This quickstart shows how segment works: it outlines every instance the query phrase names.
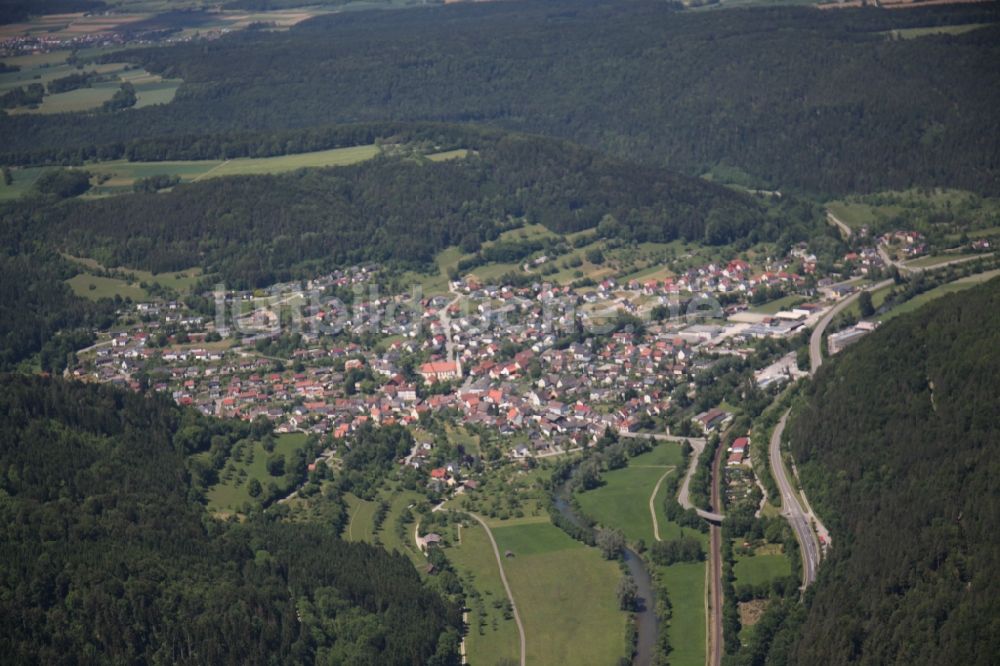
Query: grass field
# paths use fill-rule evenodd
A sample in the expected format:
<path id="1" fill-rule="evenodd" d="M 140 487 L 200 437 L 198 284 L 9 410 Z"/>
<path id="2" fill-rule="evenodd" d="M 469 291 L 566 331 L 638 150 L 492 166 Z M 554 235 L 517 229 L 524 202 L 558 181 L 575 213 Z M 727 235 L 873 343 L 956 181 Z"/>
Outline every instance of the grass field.
<path id="1" fill-rule="evenodd" d="M 771 550 L 758 552 L 751 556 L 737 556 L 734 568 L 736 578 L 735 585 L 743 584 L 756 585 L 769 582 L 774 579 L 789 576 L 791 572 L 790 560 L 783 554 Z"/>
<path id="2" fill-rule="evenodd" d="M 109 81 L 93 82 L 91 86 L 61 93 L 47 94 L 37 108 L 26 107 L 11 109 L 12 113 L 37 113 L 44 114 L 85 111 L 97 108 L 110 99 L 124 81 L 128 81 L 134 86 L 137 98 L 135 108 L 171 102 L 182 81 L 178 79 L 164 79 L 143 69 L 130 69 L 131 65 L 123 62 L 101 63 L 84 63 L 81 68 L 64 61 L 70 52 L 60 51 L 47 54 L 4 59 L 7 63 L 20 65 L 21 71 L 0 74 L 0 93 L 32 83 L 40 83 L 46 86 L 52 81 L 78 72 L 94 72 L 111 77 Z"/>
<path id="3" fill-rule="evenodd" d="M 835 201 L 827 204 L 827 207 L 833 215 L 853 229 L 857 229 L 864 226 L 872 226 L 880 219 L 876 211 L 881 210 L 867 204 L 856 202 Z M 902 211 L 900 207 L 896 212 Z"/>
<path id="4" fill-rule="evenodd" d="M 944 255 L 932 255 L 924 256 L 904 262 L 904 266 L 910 268 L 929 268 L 952 261 L 965 258 L 962 255 L 950 254 Z"/>
<path id="5" fill-rule="evenodd" d="M 77 296 L 95 300 L 102 298 L 112 298 L 118 294 L 123 298 L 129 297 L 135 300 L 143 300 L 148 297 L 148 293 L 136 283 L 130 283 L 125 280 L 98 276 L 88 273 L 81 273 L 66 281 Z"/>
<path id="6" fill-rule="evenodd" d="M 0 201 L 15 199 L 31 191 L 36 180 L 44 173 L 50 169 L 46 167 L 30 167 L 26 168 L 11 168 L 10 172 L 13 182 L 9 185 L 5 185 L 0 180 Z"/>
<path id="7" fill-rule="evenodd" d="M 445 161 L 453 159 L 461 159 L 467 157 L 470 152 L 468 149 L 455 149 L 457 150 L 445 151 L 429 154 L 425 157 L 432 161 Z"/>
<path id="8" fill-rule="evenodd" d="M 603 475 L 604 485 L 576 496 L 584 513 L 603 525 L 621 529 L 630 541 L 642 540 L 648 545 L 654 541 L 653 523 L 649 508 L 649 498 L 659 478 L 672 469 L 674 474 L 681 463 L 680 446 L 672 443 L 661 443 L 652 451 L 630 459 L 628 467 L 607 472 Z M 667 520 L 660 501 L 654 501 L 661 539 L 677 538 L 680 528 Z"/>
<path id="9" fill-rule="evenodd" d="M 425 561 L 423 555 L 419 553 L 415 545 L 412 541 L 412 524 L 407 526 L 401 539 L 397 533 L 396 528 L 399 517 L 407 507 L 421 500 L 426 499 L 424 495 L 411 491 L 403 491 L 393 495 L 390 499 L 390 508 L 378 534 L 384 548 L 389 551 L 397 550 L 409 556 L 417 565 Z"/>
<path id="10" fill-rule="evenodd" d="M 597 550 L 582 545 L 548 522 L 525 522 L 493 529 L 501 554 L 510 549 L 515 556 L 504 559 L 504 566 L 525 628 L 528 664 L 615 664 L 623 652 L 626 615 L 619 611 L 615 590 L 621 575 L 616 563 L 603 560 Z"/>
<path id="11" fill-rule="evenodd" d="M 196 267 L 187 270 L 154 274 L 148 271 L 124 268 L 119 270 L 133 277 L 131 281 L 125 279 L 101 277 L 86 271 L 68 280 L 67 283 L 78 296 L 94 299 L 119 295 L 123 298 L 129 297 L 135 300 L 148 298 L 148 292 L 142 287 L 142 283 L 155 284 L 173 289 L 180 293 L 188 293 L 202 277 L 202 270 Z M 103 268 L 98 262 L 92 259 L 72 256 L 63 254 L 64 257 L 86 269 L 93 271 Z"/>
<path id="12" fill-rule="evenodd" d="M 344 498 L 348 513 L 348 522 L 343 534 L 344 539 L 350 541 L 362 541 L 370 543 L 374 540 L 375 534 L 374 530 L 373 517 L 378 504 L 376 501 L 369 501 L 361 499 L 350 493 L 345 493 Z"/>
<path id="13" fill-rule="evenodd" d="M 952 35 L 957 35 L 988 26 L 994 25 L 989 23 L 973 23 L 972 24 L 943 26 L 914 28 L 893 30 L 883 33 L 890 37 L 901 39 L 914 39 L 931 35 L 945 34 Z"/>
<path id="14" fill-rule="evenodd" d="M 240 461 L 231 458 L 221 475 L 220 481 L 206 493 L 208 508 L 213 511 L 223 512 L 240 510 L 244 503 L 256 501 L 248 494 L 247 485 L 249 480 L 255 478 L 264 486 L 273 481 L 283 491 L 289 491 L 294 483 L 287 477 L 271 477 L 266 468 L 266 462 L 270 455 L 284 454 L 287 461 L 291 453 L 305 444 L 306 435 L 302 433 L 291 433 L 277 436 L 273 454 L 266 451 L 260 441 L 256 442 L 244 452 Z M 241 472 L 245 472 L 245 480 L 241 480 Z"/>
<path id="15" fill-rule="evenodd" d="M 584 512 L 602 524 L 621 528 L 629 540 L 643 539 L 648 546 L 654 541 L 651 515 L 649 509 L 649 496 L 664 471 L 673 468 L 675 474 L 683 462 L 679 444 L 661 443 L 651 451 L 631 459 L 627 468 L 604 473 L 605 486 L 576 495 Z M 670 656 L 670 664 L 702 665 L 705 658 L 705 563 L 683 563 L 665 567 L 655 567 L 656 571 L 666 586 L 673 609 L 673 619 L 668 630 L 673 651 Z M 664 492 L 662 486 L 653 502 L 657 514 L 661 539 L 674 539 L 682 536 L 694 536 L 707 545 L 707 535 L 691 530 L 684 530 L 678 525 L 667 520 L 663 511 Z"/>
<path id="16" fill-rule="evenodd" d="M 669 663 L 674 666 L 702 666 L 705 662 L 706 643 L 705 586 L 706 563 L 676 563 L 668 567 L 656 567 L 657 574 L 665 585 L 672 607 L 672 617 L 668 632 L 672 648 Z"/>
<path id="17" fill-rule="evenodd" d="M 462 529 L 462 543 L 447 550 L 448 558 L 464 580 L 470 580 L 481 599 L 471 601 L 468 620 L 469 628 L 466 640 L 466 648 L 470 663 L 494 664 L 505 658 L 516 664 L 519 654 L 519 634 L 514 619 L 505 619 L 503 609 L 494 606 L 494 602 L 501 602 L 507 598 L 499 573 L 492 547 L 484 529 L 476 522 L 472 526 Z"/>
<path id="18" fill-rule="evenodd" d="M 1000 271 L 995 270 L 980 274 L 969 276 L 924 292 L 892 309 L 878 318 L 885 322 L 903 314 L 917 310 L 922 306 L 938 298 L 962 291 L 987 281 L 1000 275 Z"/>
<path id="19" fill-rule="evenodd" d="M 791 294 L 762 305 L 751 308 L 752 312 L 763 314 L 774 314 L 780 311 L 790 309 L 802 303 L 806 302 L 807 299 L 797 294 Z"/>
<path id="20" fill-rule="evenodd" d="M 109 178 L 101 190 L 112 191 L 117 188 L 129 188 L 136 180 L 155 175 L 179 176 L 183 182 L 192 182 L 216 177 L 240 175 L 277 174 L 304 168 L 348 165 L 370 159 L 380 151 L 374 144 L 265 158 L 245 158 L 222 161 L 218 160 L 148 162 L 132 162 L 117 160 L 88 165 L 83 168 L 96 175 L 102 175 Z"/>

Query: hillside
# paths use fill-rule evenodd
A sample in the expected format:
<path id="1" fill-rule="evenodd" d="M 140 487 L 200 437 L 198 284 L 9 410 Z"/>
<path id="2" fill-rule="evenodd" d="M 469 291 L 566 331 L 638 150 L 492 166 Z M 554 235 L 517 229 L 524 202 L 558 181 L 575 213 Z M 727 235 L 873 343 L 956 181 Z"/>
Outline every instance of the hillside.
<path id="1" fill-rule="evenodd" d="M 397 12 L 353 12 L 313 19 L 283 33 L 244 32 L 215 41 L 108 54 L 110 61 L 126 58 L 161 76 L 185 80 L 172 104 L 120 112 L 0 118 L 4 164 L 121 155 L 138 145 L 194 142 L 223 134 L 250 133 L 271 150 L 293 150 L 276 138 L 282 131 L 401 119 L 485 124 L 567 138 L 617 156 L 700 174 L 707 171 L 772 187 L 838 193 L 937 185 L 997 194 L 998 106 L 1000 45 L 995 4 L 885 12 L 872 9 L 818 12 L 811 8 L 768 8 L 714 12 L 679 11 L 673 3 L 560 1 L 485 3 Z M 932 34 L 916 39 L 891 39 L 892 30 L 975 23 L 987 26 L 961 35 Z"/>
<path id="2" fill-rule="evenodd" d="M 296 266 L 329 267 L 364 261 L 428 266 L 442 248 L 460 244 L 470 252 L 523 219 L 562 234 L 593 228 L 608 215 L 617 221 L 603 226 L 601 233 L 639 242 L 681 239 L 720 245 L 749 237 L 774 240 L 797 222 L 770 216 L 767 208 L 752 197 L 703 181 L 602 156 L 565 142 L 521 135 L 476 136 L 474 155 L 436 163 L 391 156 L 348 167 L 300 171 L 284 175 L 223 178 L 180 186 L 168 193 L 132 195 L 41 206 L 31 201 L 11 210 L 33 209 L 31 216 L 11 216 L 27 226 L 22 233 L 74 254 L 94 257 L 105 263 L 161 271 L 200 266 L 236 284 L 265 285 L 292 275 Z"/>
<path id="3" fill-rule="evenodd" d="M 909 315 L 899 317 L 821 369 L 786 431 L 808 495 L 834 536 L 834 547 L 802 612 L 792 611 L 779 631 L 777 622 L 789 608 L 783 608 L 757 634 L 757 642 L 734 663 L 762 663 L 769 647 L 771 663 L 988 664 L 1000 653 L 996 623 L 1000 610 L 997 592 L 1000 581 L 1000 541 L 996 529 L 1000 500 L 995 492 L 1000 465 L 996 457 L 1000 441 L 996 418 L 1000 404 L 1000 281 L 994 280 L 980 287 L 941 299 Z"/>
<path id="4" fill-rule="evenodd" d="M 226 525 L 209 518 L 190 487 L 185 458 L 210 441 L 213 449 L 251 435 L 247 424 L 207 420 L 162 398 L 38 377 L 6 375 L 0 381 L 0 647 L 8 663 L 189 663 L 244 664 L 271 663 L 446 664 L 454 653 L 461 620 L 457 610 L 423 585 L 408 558 L 367 545 L 341 541 L 326 527 L 283 523 L 259 516 L 246 523 Z"/>

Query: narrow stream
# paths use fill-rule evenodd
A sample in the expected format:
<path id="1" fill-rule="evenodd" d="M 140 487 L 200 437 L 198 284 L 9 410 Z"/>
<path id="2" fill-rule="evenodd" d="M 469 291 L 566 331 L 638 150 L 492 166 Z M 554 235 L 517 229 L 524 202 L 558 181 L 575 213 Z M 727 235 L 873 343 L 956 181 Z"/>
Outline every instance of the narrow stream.
<path id="1" fill-rule="evenodd" d="M 650 575 L 641 557 L 631 549 L 626 547 L 623 558 L 628 570 L 634 581 L 638 590 L 637 609 L 634 613 L 636 619 L 637 637 L 636 653 L 633 662 L 634 666 L 648 666 L 651 662 L 657 638 L 658 622 L 655 612 L 655 598 Z M 571 495 L 570 486 L 572 479 L 560 486 L 555 496 L 555 505 L 560 514 L 579 527 L 589 528 L 588 522 L 579 515 L 569 499 Z"/>

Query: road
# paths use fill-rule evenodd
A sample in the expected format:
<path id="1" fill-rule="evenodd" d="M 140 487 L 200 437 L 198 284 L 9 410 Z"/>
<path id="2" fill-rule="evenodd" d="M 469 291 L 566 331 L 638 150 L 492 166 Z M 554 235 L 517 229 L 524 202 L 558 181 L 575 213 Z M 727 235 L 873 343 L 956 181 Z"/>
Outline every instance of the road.
<path id="1" fill-rule="evenodd" d="M 518 628 L 520 639 L 520 665 L 525 666 L 526 662 L 526 642 L 524 629 L 510 586 L 506 577 L 500 553 L 497 544 L 489 527 L 485 521 L 479 516 L 473 513 L 468 514 L 481 524 L 490 540 L 495 556 L 499 570 L 500 576 L 510 602 L 515 620 Z"/>
<path id="2" fill-rule="evenodd" d="M 721 513 L 708 511 L 694 506 L 690 499 L 689 490 L 691 480 L 697 468 L 698 459 L 703 451 L 707 441 L 703 438 L 680 438 L 685 439 L 692 445 L 692 451 L 688 459 L 688 466 L 678 492 L 678 501 L 684 509 L 694 509 L 698 515 L 709 522 L 718 523 L 722 521 L 724 517 Z"/>
<path id="3" fill-rule="evenodd" d="M 826 213 L 828 221 L 838 227 L 844 239 L 846 240 L 850 238 L 852 234 L 852 230 L 849 225 L 848 225 L 838 218 L 827 208 Z"/>
<path id="4" fill-rule="evenodd" d="M 788 521 L 794 532 L 800 547 L 803 569 L 803 590 L 816 580 L 816 573 L 821 557 L 819 542 L 812 528 L 809 514 L 805 511 L 793 486 L 789 480 L 781 457 L 780 446 L 781 439 L 790 410 L 788 410 L 781 417 L 772 434 L 769 449 L 769 461 L 772 474 L 779 487 L 782 504 L 781 513 Z"/>
<path id="5" fill-rule="evenodd" d="M 825 330 L 834 317 L 856 300 L 860 295 L 861 291 L 875 291 L 893 283 L 893 279 L 887 279 L 865 289 L 860 290 L 843 299 L 821 318 L 812 332 L 810 339 L 809 353 L 810 359 L 811 375 L 815 373 L 823 362 L 822 351 L 822 343 Z"/>

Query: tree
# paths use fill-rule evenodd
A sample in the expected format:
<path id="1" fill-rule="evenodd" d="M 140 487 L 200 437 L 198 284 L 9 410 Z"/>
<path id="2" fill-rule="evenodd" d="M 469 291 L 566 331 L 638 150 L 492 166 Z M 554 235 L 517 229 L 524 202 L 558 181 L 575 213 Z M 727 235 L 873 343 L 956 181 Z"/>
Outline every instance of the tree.
<path id="1" fill-rule="evenodd" d="M 285 472 L 285 458 L 283 454 L 277 454 L 268 458 L 266 465 L 268 471 L 270 475 L 276 477 L 283 476 Z"/>
<path id="2" fill-rule="evenodd" d="M 617 595 L 620 610 L 627 611 L 632 611 L 636 610 L 638 599 L 638 589 L 636 583 L 631 575 L 625 574 L 619 581 L 617 588 Z"/>
<path id="3" fill-rule="evenodd" d="M 251 497 L 255 498 L 259 496 L 262 491 L 262 487 L 258 479 L 254 478 L 248 482 L 247 489 L 248 493 Z"/>
<path id="4" fill-rule="evenodd" d="M 862 291 L 858 301 L 862 318 L 868 318 L 875 314 L 875 308 L 872 301 L 872 297 L 870 291 Z"/>
<path id="5" fill-rule="evenodd" d="M 600 550 L 605 559 L 615 559 L 620 557 L 625 547 L 625 538 L 623 532 L 618 529 L 612 529 L 602 528 L 597 531 L 596 538 L 596 545 Z"/>

